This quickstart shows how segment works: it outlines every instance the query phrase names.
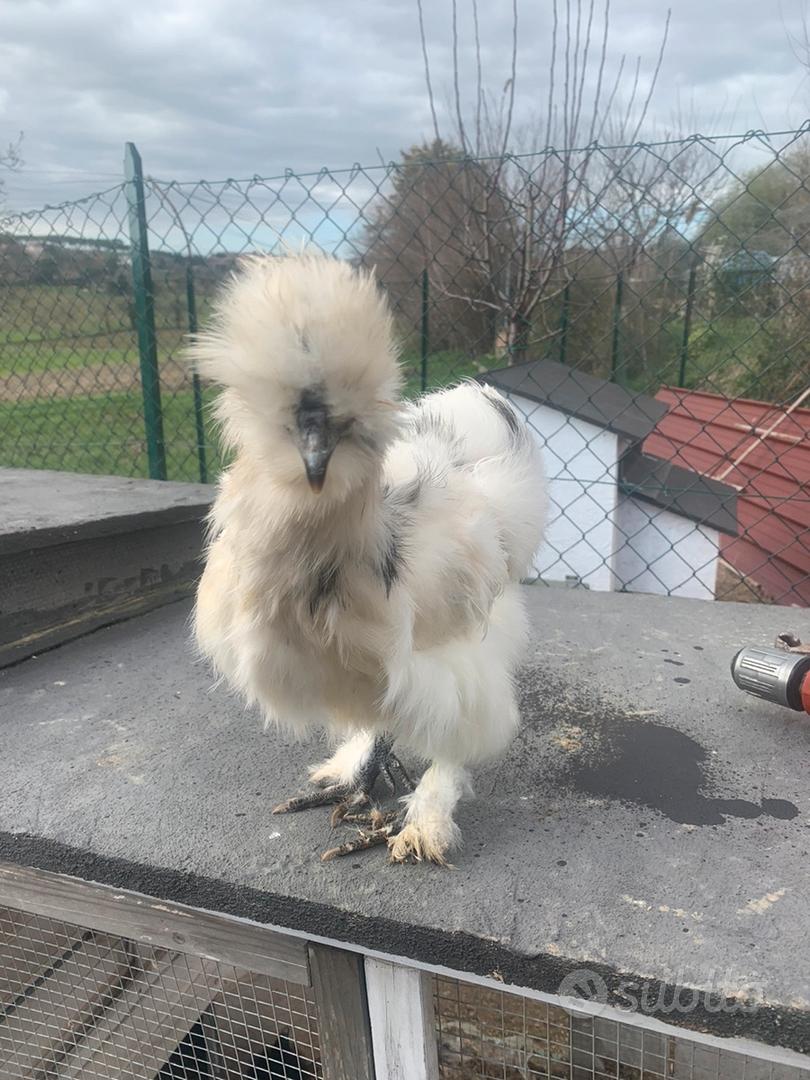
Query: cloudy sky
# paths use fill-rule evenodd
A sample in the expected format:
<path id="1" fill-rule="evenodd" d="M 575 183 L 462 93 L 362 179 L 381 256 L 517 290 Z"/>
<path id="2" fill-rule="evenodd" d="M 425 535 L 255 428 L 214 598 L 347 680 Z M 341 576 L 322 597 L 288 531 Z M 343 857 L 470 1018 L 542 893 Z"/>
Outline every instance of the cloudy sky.
<path id="1" fill-rule="evenodd" d="M 0 0 L 0 141 L 7 142 L 23 129 L 24 169 L 6 177 L 6 207 L 22 208 L 76 197 L 118 181 L 124 140 L 137 143 L 149 174 L 180 179 L 279 174 L 289 167 L 301 170 L 388 159 L 431 132 L 414 0 Z M 782 8 L 762 0 L 671 0 L 673 24 L 647 131 L 650 136 L 665 130 L 679 107 L 689 126 L 704 130 L 778 129 L 799 124 L 810 112 L 810 87 L 789 41 L 802 27 L 802 0 L 782 0 Z M 548 84 L 552 0 L 519 0 L 518 116 L 524 119 L 543 105 Z M 668 5 L 666 0 L 613 0 L 608 64 L 614 72 L 622 53 L 642 56 L 642 84 L 653 68 Z M 479 0 L 483 65 L 488 85 L 499 92 L 509 74 L 511 25 L 510 0 Z M 451 89 L 450 0 L 423 0 L 439 117 Z M 458 0 L 463 97 L 469 100 L 474 86 L 475 59 L 470 0 Z"/>

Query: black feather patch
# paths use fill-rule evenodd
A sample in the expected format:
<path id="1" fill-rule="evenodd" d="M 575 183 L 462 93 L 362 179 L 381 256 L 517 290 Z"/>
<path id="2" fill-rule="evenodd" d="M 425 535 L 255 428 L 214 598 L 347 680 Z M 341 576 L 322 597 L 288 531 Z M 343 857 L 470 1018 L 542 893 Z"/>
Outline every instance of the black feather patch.
<path id="1" fill-rule="evenodd" d="M 383 495 L 385 503 L 390 507 L 397 508 L 415 505 L 418 501 L 422 486 L 422 477 L 418 475 L 412 479 L 401 484 L 385 486 Z"/>
<path id="2" fill-rule="evenodd" d="M 492 406 L 506 423 L 509 428 L 514 441 L 519 441 L 524 434 L 517 416 L 513 408 L 509 405 L 507 401 L 501 397 L 487 394 L 487 399 Z"/>
<path id="3" fill-rule="evenodd" d="M 415 477 L 400 484 L 386 485 L 383 492 L 384 530 L 376 562 L 376 570 L 383 582 L 388 597 L 394 584 L 400 578 L 407 548 L 407 536 L 413 524 L 413 510 L 419 500 L 426 478 L 424 472 L 419 472 Z"/>
<path id="4" fill-rule="evenodd" d="M 309 605 L 310 615 L 314 618 L 321 607 L 337 597 L 340 583 L 340 566 L 335 563 L 327 563 L 319 568 L 314 587 L 310 595 Z"/>
<path id="5" fill-rule="evenodd" d="M 386 535 L 382 545 L 379 557 L 378 571 L 385 587 L 386 597 L 389 597 L 393 586 L 399 578 L 401 566 L 401 543 L 393 524 L 389 524 Z"/>
<path id="6" fill-rule="evenodd" d="M 446 420 L 429 409 L 423 406 L 416 410 L 411 419 L 411 425 L 413 432 L 417 435 L 432 435 L 451 443 L 457 442 L 457 436 L 451 424 Z"/>

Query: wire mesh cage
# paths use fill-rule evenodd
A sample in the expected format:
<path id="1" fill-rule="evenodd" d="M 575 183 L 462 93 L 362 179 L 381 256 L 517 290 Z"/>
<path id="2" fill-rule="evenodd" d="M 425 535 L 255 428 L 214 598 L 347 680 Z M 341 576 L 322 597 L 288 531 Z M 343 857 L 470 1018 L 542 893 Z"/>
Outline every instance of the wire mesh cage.
<path id="1" fill-rule="evenodd" d="M 320 1080 L 322 1074 L 317 1011 L 310 989 L 208 959 L 156 947 L 33 914 L 0 907 L 0 1074 L 6 1080 L 30 1080 L 35 1077 L 137 1080 Z"/>
<path id="2" fill-rule="evenodd" d="M 439 1051 L 439 1070 L 442 1080 L 810 1080 L 810 1069 L 781 1064 L 677 1035 L 664 1034 L 640 1027 L 630 1019 L 625 1023 L 603 1017 L 574 1014 L 556 1005 L 443 976 L 434 977 L 435 1024 Z"/>
<path id="3" fill-rule="evenodd" d="M 189 373 L 181 354 L 184 339 L 205 324 L 218 287 L 246 252 L 282 253 L 306 245 L 374 270 L 390 301 L 400 336 L 406 397 L 477 376 L 503 388 L 505 369 L 521 376 L 509 395 L 544 449 L 551 479 L 548 542 L 535 563 L 537 577 L 608 589 L 810 605 L 810 388 L 808 384 L 810 177 L 809 129 L 606 147 L 548 148 L 536 153 L 472 159 L 441 143 L 416 148 L 390 164 L 217 181 L 180 182 L 149 177 L 131 149 L 126 182 L 75 203 L 0 218 L 0 464 L 212 481 L 226 462 L 208 418 L 212 392 Z M 629 435 L 622 423 L 641 412 L 650 420 Z"/>

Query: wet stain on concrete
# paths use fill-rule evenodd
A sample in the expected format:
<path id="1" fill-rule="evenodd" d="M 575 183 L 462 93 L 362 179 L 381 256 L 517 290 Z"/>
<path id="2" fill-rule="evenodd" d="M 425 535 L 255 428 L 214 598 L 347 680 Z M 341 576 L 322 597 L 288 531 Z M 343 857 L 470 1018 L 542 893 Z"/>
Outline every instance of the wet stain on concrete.
<path id="1" fill-rule="evenodd" d="M 800 811 L 793 803 L 783 799 L 764 799 L 759 803 L 740 798 L 716 798 L 705 793 L 711 785 L 707 772 L 710 757 L 704 747 L 683 732 L 663 725 L 614 717 L 603 731 L 596 761 L 592 755 L 573 762 L 567 771 L 570 783 L 582 793 L 648 807 L 681 824 L 702 825 L 721 825 L 730 817 L 753 819 L 765 816 L 786 820 L 796 817 Z"/>

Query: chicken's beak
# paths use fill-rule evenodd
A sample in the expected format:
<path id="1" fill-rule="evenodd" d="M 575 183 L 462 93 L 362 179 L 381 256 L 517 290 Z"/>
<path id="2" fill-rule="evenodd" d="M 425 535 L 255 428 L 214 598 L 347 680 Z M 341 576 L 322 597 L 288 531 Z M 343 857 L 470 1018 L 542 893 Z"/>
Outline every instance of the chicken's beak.
<path id="1" fill-rule="evenodd" d="M 304 446 L 301 451 L 309 485 L 314 494 L 320 494 L 324 486 L 327 468 L 334 448 L 317 445 Z"/>
<path id="2" fill-rule="evenodd" d="M 297 412 L 298 448 L 302 458 L 310 488 L 317 495 L 322 491 L 325 481 L 328 465 L 337 443 L 338 437 L 326 407 L 319 403 L 302 403 Z"/>

